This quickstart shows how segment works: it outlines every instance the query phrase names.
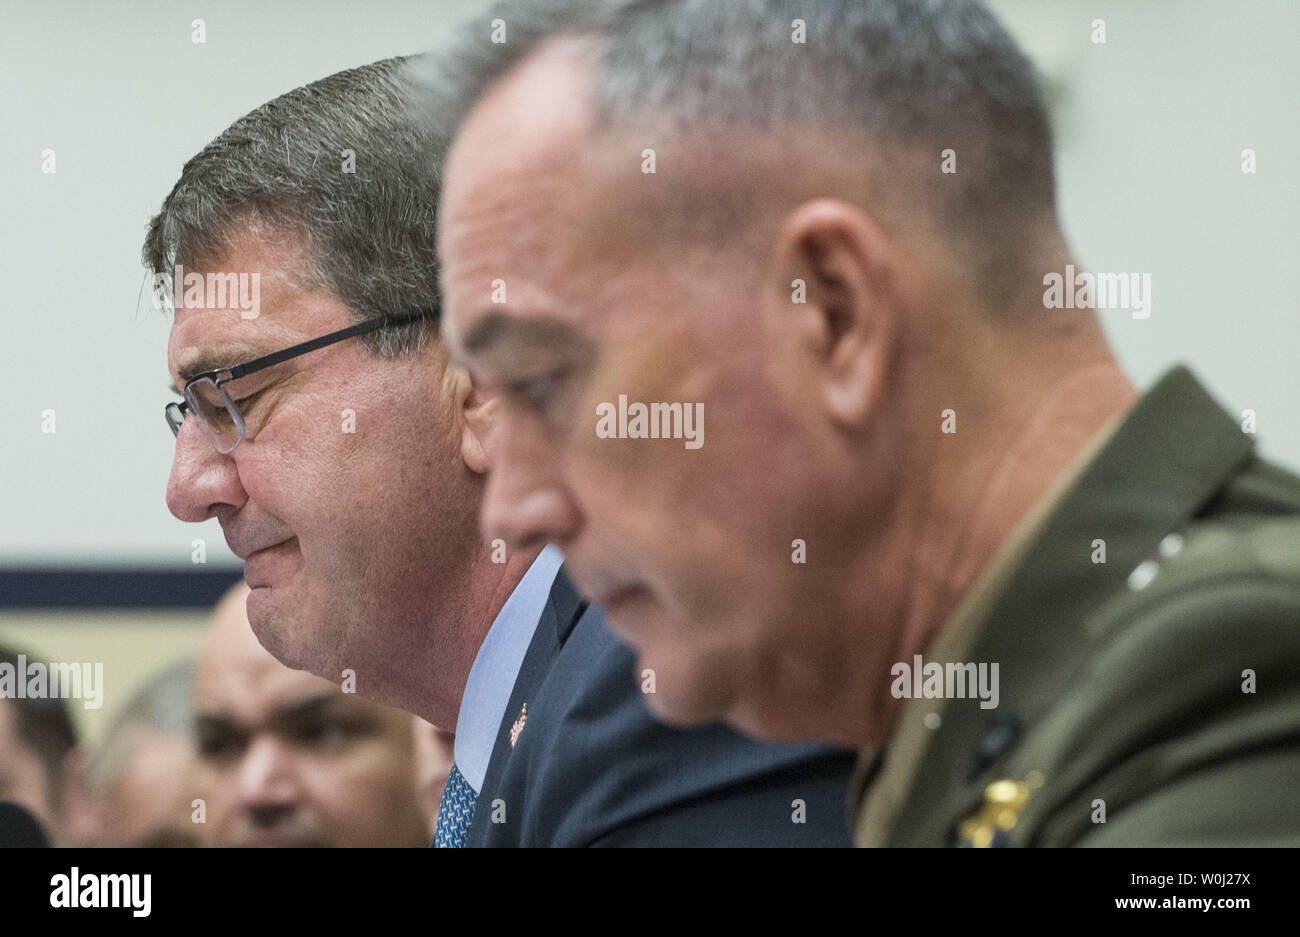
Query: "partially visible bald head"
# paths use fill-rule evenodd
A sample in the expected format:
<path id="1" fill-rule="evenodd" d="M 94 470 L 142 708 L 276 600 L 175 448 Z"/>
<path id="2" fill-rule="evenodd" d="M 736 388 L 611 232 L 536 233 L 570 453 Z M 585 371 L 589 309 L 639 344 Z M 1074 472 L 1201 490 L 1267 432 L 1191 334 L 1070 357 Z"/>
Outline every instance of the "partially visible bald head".
<path id="1" fill-rule="evenodd" d="M 294 671 L 281 664 L 260 644 L 249 623 L 245 605 L 250 589 L 245 583 L 241 582 L 225 594 L 214 609 L 209 630 L 199 660 L 196 691 L 198 701 L 220 701 L 234 695 L 250 696 L 273 687 L 292 688 L 336 689 L 335 685 L 302 671 Z"/>
<path id="2" fill-rule="evenodd" d="M 416 797 L 416 768 L 410 714 L 364 700 L 323 678 L 285 667 L 259 645 L 244 611 L 249 588 L 240 582 L 217 605 L 199 663 L 196 685 L 196 730 L 200 758 L 210 776 L 207 826 L 214 845 L 229 846 L 420 846 L 426 843 L 424 821 Z"/>

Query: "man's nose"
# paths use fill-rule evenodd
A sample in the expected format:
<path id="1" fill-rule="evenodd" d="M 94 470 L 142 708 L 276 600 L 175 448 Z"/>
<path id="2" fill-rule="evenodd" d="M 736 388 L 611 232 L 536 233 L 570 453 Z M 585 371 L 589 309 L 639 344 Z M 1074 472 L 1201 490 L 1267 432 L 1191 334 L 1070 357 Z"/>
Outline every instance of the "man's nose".
<path id="1" fill-rule="evenodd" d="M 576 534 L 581 524 L 581 513 L 569 489 L 562 479 L 555 454 L 540 434 L 503 425 L 495 434 L 490 472 L 481 512 L 481 527 L 488 540 L 501 538 L 513 549 L 527 549 L 553 542 L 561 546 Z"/>
<path id="2" fill-rule="evenodd" d="M 243 754 L 236 780 L 239 807 L 261 825 L 273 825 L 280 814 L 293 812 L 301 795 L 301 788 L 295 765 L 295 753 L 284 741 L 270 734 L 260 734 L 253 739 Z"/>
<path id="3" fill-rule="evenodd" d="M 167 485 L 166 498 L 168 508 L 175 517 L 185 522 L 201 522 L 215 515 L 217 506 L 225 504 L 240 508 L 247 499 L 232 456 L 219 454 L 197 422 L 197 417 L 191 417 L 184 422 L 177 437 L 172 466 Z"/>

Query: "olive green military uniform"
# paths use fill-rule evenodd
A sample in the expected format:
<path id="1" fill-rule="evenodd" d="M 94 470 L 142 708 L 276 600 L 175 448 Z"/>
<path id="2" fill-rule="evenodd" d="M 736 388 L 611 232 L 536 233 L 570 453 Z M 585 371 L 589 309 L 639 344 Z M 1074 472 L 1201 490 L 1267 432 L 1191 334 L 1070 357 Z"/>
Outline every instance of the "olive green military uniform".
<path id="1" fill-rule="evenodd" d="M 977 699 L 908 699 L 883 758 L 864 751 L 850 795 L 857 845 L 943 846 L 1300 845 L 1300 479 L 1254 456 L 1252 436 L 1213 401 L 1184 367 L 1167 374 L 1094 448 L 1019 528 L 938 635 L 925 659 L 999 663 L 999 706 L 982 710 Z"/>

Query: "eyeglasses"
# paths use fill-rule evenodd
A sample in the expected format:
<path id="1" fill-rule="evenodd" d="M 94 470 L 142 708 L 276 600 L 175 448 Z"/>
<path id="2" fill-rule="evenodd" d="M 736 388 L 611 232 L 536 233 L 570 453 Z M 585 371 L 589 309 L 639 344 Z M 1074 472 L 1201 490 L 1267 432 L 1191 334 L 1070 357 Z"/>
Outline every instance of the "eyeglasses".
<path id="1" fill-rule="evenodd" d="M 366 334 L 388 326 L 404 324 L 414 320 L 410 318 L 377 317 L 229 368 L 217 369 L 194 376 L 186 384 L 183 391 L 184 401 L 172 401 L 165 408 L 165 419 L 176 437 L 189 412 L 199 414 L 201 426 L 220 454 L 228 454 L 243 440 L 247 432 L 245 420 L 224 386 L 229 382 L 283 362 L 355 336 Z"/>

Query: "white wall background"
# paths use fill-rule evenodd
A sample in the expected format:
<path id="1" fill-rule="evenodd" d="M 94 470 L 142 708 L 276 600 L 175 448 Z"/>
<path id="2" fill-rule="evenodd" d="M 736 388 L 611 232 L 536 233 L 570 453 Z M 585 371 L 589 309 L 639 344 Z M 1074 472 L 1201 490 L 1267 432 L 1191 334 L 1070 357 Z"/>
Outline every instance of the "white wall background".
<path id="1" fill-rule="evenodd" d="M 217 522 L 189 526 L 171 517 L 162 499 L 174 442 L 161 414 L 168 395 L 165 353 L 168 323 L 139 292 L 146 279 L 138 258 L 147 223 L 177 179 L 184 162 L 240 115 L 292 88 L 342 69 L 389 56 L 423 51 L 446 27 L 486 7 L 486 0 L 386 0 L 382 2 L 210 0 L 198 3 L 5 0 L 0 10 L 0 271 L 7 288 L 0 292 L 0 474 L 5 498 L 0 513 L 0 565 L 189 565 L 192 539 L 205 538 L 209 565 L 241 565 L 227 549 Z M 57 173 L 41 173 L 41 152 L 55 149 Z M 56 434 L 41 433 L 41 413 L 56 410 Z M 191 42 L 193 19 L 206 22 L 206 44 Z"/>
<path id="2" fill-rule="evenodd" d="M 163 422 L 166 322 L 139 294 L 145 280 L 138 259 L 145 224 L 175 181 L 184 162 L 239 115 L 294 86 L 379 57 L 419 51 L 451 23 L 487 5 L 483 0 L 270 3 L 235 0 L 187 3 L 5 2 L 0 14 L 0 415 L 0 565 L 189 565 L 191 539 L 206 538 L 209 564 L 236 566 L 214 521 L 197 528 L 172 519 L 162 500 L 173 441 Z M 1300 162 L 1300 5 L 1290 0 L 1147 0 L 1143 2 L 995 0 L 995 7 L 1049 76 L 1056 102 L 1062 210 L 1078 256 L 1092 269 L 1152 273 L 1152 315 L 1147 321 L 1107 312 L 1107 327 L 1132 375 L 1146 385 L 1173 361 L 1189 361 L 1232 409 L 1255 408 L 1263 451 L 1293 466 L 1300 465 L 1300 331 L 1295 277 L 1300 228 L 1296 183 Z M 1248 146 L 1258 153 L 1258 174 L 1242 175 L 1239 152 Z M 191 20 L 206 20 L 206 44 L 191 43 Z M 1092 20 L 1106 20 L 1107 44 L 1091 43 Z M 57 433 L 41 433 L 42 411 L 56 410 Z M 57 173 L 41 173 L 41 152 L 55 150 Z"/>

